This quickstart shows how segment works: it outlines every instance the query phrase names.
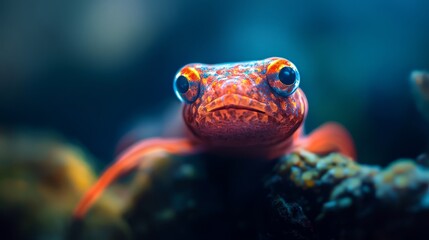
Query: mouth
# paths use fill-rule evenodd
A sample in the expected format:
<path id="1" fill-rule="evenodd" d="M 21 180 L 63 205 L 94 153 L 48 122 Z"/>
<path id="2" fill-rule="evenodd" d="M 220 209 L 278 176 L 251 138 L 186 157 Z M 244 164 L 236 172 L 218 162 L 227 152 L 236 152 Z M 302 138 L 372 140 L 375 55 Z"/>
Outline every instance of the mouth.
<path id="1" fill-rule="evenodd" d="M 244 96 L 237 94 L 228 94 L 222 96 L 207 104 L 205 107 L 208 112 L 212 112 L 217 111 L 230 109 L 245 110 L 252 111 L 260 113 L 266 113 L 266 109 L 267 105 L 254 99 Z"/>
<path id="2" fill-rule="evenodd" d="M 265 113 L 265 112 L 254 108 L 243 106 L 239 106 L 231 104 L 232 105 L 230 105 L 219 107 L 209 110 L 209 112 L 212 112 L 217 111 L 230 109 L 243 110 L 253 111 L 261 113 Z"/>

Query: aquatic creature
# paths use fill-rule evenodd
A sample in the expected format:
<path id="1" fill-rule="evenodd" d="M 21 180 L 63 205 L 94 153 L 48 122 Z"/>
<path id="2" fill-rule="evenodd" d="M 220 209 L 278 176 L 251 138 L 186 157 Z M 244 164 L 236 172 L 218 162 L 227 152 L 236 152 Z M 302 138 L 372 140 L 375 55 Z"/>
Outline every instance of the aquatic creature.
<path id="1" fill-rule="evenodd" d="M 258 61 L 212 65 L 200 64 L 190 64 L 185 66 L 178 72 L 174 81 L 174 89 L 177 96 L 183 103 L 183 117 L 186 134 L 181 138 L 174 138 L 168 139 L 156 138 L 144 140 L 136 144 L 119 157 L 116 162 L 105 171 L 94 186 L 86 193 L 75 210 L 75 218 L 82 218 L 107 186 L 126 172 L 137 167 L 149 168 L 156 159 L 145 157 L 153 153 L 161 151 L 175 155 L 192 154 L 198 152 L 210 152 L 220 155 L 235 155 L 265 159 L 273 159 L 298 149 L 304 149 L 310 152 L 321 154 L 332 152 L 339 152 L 350 157 L 355 158 L 355 151 L 351 137 L 343 127 L 335 123 L 327 123 L 305 137 L 303 133 L 303 125 L 307 112 L 307 101 L 303 91 L 299 88 L 300 78 L 299 72 L 293 63 L 283 58 L 274 57 Z"/>

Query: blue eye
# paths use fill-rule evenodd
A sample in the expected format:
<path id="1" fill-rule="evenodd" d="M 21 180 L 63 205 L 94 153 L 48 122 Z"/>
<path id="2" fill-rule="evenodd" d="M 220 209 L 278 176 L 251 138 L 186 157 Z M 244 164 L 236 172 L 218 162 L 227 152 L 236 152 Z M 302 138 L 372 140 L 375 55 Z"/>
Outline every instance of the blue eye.
<path id="1" fill-rule="evenodd" d="M 298 70 L 294 66 L 290 66 L 290 62 L 288 66 L 280 66 L 276 67 L 275 65 L 268 69 L 271 73 L 267 75 L 267 79 L 269 84 L 274 91 L 274 92 L 283 97 L 287 97 L 295 92 L 299 86 L 300 80 L 300 76 Z"/>
<path id="2" fill-rule="evenodd" d="M 283 67 L 279 72 L 278 76 L 280 81 L 284 84 L 289 85 L 295 83 L 296 79 L 296 74 L 295 70 L 290 67 Z"/>
<path id="3" fill-rule="evenodd" d="M 189 82 L 187 78 L 185 76 L 181 75 L 182 76 L 179 76 L 175 82 L 175 89 L 180 93 L 186 93 L 189 89 Z"/>
<path id="4" fill-rule="evenodd" d="M 174 81 L 173 85 L 176 95 L 182 102 L 187 103 L 189 104 L 195 102 L 198 97 L 200 89 L 200 82 L 199 78 L 196 78 L 198 76 L 189 76 L 182 74 L 178 75 Z M 192 77 L 195 77 L 195 79 L 192 79 Z"/>

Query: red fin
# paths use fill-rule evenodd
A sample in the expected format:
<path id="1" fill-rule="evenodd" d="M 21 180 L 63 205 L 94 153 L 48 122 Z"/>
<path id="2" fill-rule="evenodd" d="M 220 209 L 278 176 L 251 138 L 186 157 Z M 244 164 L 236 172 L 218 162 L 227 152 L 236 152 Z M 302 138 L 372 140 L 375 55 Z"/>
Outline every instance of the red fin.
<path id="1" fill-rule="evenodd" d="M 192 153 L 195 149 L 194 145 L 189 140 L 183 139 L 147 139 L 133 146 L 121 156 L 118 159 L 115 163 L 106 170 L 98 180 L 87 192 L 80 201 L 75 210 L 74 213 L 75 218 L 82 218 L 106 188 L 114 181 L 123 174 L 139 165 L 146 155 L 154 151 L 162 150 L 172 154 L 183 154 Z"/>
<path id="2" fill-rule="evenodd" d="M 331 152 L 339 152 L 354 159 L 356 158 L 356 154 L 354 144 L 351 136 L 346 129 L 342 126 L 336 123 L 331 122 L 323 125 L 315 130 L 309 135 L 299 142 L 298 147 L 301 147 L 308 151 L 318 154 L 325 154 Z"/>

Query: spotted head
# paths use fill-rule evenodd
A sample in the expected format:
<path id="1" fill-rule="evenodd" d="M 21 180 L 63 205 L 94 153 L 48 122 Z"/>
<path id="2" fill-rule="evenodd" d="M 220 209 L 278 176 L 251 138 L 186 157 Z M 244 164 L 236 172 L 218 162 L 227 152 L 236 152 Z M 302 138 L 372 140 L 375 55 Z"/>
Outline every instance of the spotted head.
<path id="1" fill-rule="evenodd" d="M 200 64 L 189 64 L 185 66 L 177 73 L 174 83 L 175 93 L 184 104 L 183 115 L 185 123 L 194 136 L 200 140 L 211 144 L 223 146 L 269 146 L 283 141 L 291 137 L 302 124 L 306 114 L 307 104 L 306 97 L 299 87 L 300 77 L 298 70 L 293 63 L 285 59 L 276 57 L 258 61 L 212 65 Z"/>

